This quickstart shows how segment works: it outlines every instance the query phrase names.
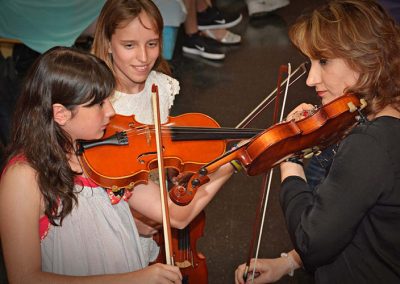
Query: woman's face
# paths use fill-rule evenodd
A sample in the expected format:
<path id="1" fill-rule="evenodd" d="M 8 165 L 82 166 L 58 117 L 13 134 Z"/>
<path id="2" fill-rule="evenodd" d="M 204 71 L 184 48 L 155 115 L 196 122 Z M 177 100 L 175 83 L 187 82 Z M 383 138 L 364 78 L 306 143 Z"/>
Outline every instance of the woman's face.
<path id="1" fill-rule="evenodd" d="M 334 59 L 311 59 L 311 66 L 306 83 L 309 87 L 315 87 L 317 94 L 321 99 L 323 105 L 324 105 L 344 94 L 345 89 L 353 86 L 357 81 L 360 74 L 356 71 L 350 68 L 348 64 L 342 58 L 336 58 Z"/>
<path id="2" fill-rule="evenodd" d="M 120 28 L 117 28 L 112 36 L 109 47 L 109 51 L 112 55 L 114 72 L 118 83 L 118 90 L 129 93 L 137 93 L 143 89 L 146 80 L 160 54 L 160 38 L 149 16 L 142 11 L 139 16 Z"/>

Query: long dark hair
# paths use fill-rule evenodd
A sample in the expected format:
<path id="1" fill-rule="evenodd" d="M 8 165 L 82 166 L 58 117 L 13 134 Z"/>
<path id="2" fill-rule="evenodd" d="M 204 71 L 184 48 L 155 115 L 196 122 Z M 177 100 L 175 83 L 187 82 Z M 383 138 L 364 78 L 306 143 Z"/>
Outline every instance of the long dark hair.
<path id="1" fill-rule="evenodd" d="M 375 0 L 333 0 L 310 13 L 301 16 L 289 30 L 289 35 L 292 41 L 304 54 L 313 59 L 328 58 L 343 58 L 349 66 L 360 73 L 359 81 L 347 91 L 356 93 L 368 101 L 368 109 L 370 113 L 375 114 L 391 103 L 400 112 L 400 29 L 395 22 Z"/>
<path id="2" fill-rule="evenodd" d="M 54 220 L 60 218 L 59 224 L 61 224 L 64 217 L 70 213 L 77 199 L 74 189 L 74 178 L 78 173 L 74 172 L 69 165 L 67 155 L 73 153 L 74 146 L 71 138 L 53 119 L 53 104 L 58 103 L 72 111 L 79 105 L 87 103 L 91 105 L 99 103 L 112 94 L 115 86 L 115 82 L 112 72 L 103 61 L 88 53 L 64 47 L 56 47 L 46 52 L 37 59 L 31 68 L 24 82 L 14 117 L 10 147 L 9 159 L 17 155 L 22 154 L 37 173 L 37 182 L 44 199 L 45 207 L 45 213 L 53 225 L 59 225 Z"/>

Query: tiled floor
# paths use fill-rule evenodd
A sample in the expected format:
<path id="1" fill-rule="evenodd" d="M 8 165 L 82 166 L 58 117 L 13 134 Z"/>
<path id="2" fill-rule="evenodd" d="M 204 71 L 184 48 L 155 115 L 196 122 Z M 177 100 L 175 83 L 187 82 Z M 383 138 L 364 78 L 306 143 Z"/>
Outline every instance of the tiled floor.
<path id="1" fill-rule="evenodd" d="M 232 30 L 243 36 L 243 42 L 240 46 L 226 47 L 227 58 L 222 62 L 214 62 L 192 57 L 182 56 L 178 39 L 174 57 L 175 75 L 181 82 L 181 91 L 175 102 L 173 109 L 173 115 L 190 112 L 200 112 L 208 115 L 217 120 L 221 126 L 234 127 L 276 87 L 279 67 L 290 63 L 293 70 L 306 59 L 290 45 L 287 33 L 288 25 L 305 9 L 310 8 L 322 2 L 322 0 L 295 0 L 288 6 L 257 20 L 249 19 L 244 1 L 240 0 L 217 0 L 219 8 L 229 11 L 242 11 L 244 20 Z M 234 283 L 234 271 L 239 264 L 245 262 L 248 255 L 254 219 L 262 180 L 262 176 L 250 177 L 243 173 L 238 173 L 227 182 L 205 211 L 207 215 L 204 236 L 198 240 L 198 248 L 207 258 L 210 284 Z M 276 257 L 292 248 L 278 200 L 279 186 L 279 172 L 276 168 L 268 201 L 268 205 L 259 256 L 264 257 Z M 286 109 L 289 110 L 301 102 L 317 103 L 312 89 L 305 87 L 305 76 L 290 87 Z M 271 125 L 273 108 L 269 107 L 248 127 L 265 128 Z M 293 278 L 285 277 L 278 283 L 312 283 L 311 278 L 300 269 Z"/>

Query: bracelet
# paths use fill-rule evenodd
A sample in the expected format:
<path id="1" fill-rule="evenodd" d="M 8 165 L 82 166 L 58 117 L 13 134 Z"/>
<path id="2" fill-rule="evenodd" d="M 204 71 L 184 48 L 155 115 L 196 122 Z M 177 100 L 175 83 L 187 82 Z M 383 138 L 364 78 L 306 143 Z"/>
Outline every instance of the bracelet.
<path id="1" fill-rule="evenodd" d="M 231 164 L 233 168 L 235 173 L 237 173 L 242 170 L 242 167 L 240 163 L 236 160 L 232 160 L 231 162 L 230 160 L 230 164 Z"/>
<path id="2" fill-rule="evenodd" d="M 285 162 L 289 162 L 298 164 L 302 166 L 304 166 L 303 159 L 302 159 L 295 157 L 291 157 L 287 159 L 286 158 Z"/>
<path id="3" fill-rule="evenodd" d="M 290 267 L 290 271 L 289 271 L 288 275 L 292 277 L 294 276 L 295 265 L 293 260 L 291 256 L 286 253 L 281 253 L 280 257 L 287 259 Z"/>

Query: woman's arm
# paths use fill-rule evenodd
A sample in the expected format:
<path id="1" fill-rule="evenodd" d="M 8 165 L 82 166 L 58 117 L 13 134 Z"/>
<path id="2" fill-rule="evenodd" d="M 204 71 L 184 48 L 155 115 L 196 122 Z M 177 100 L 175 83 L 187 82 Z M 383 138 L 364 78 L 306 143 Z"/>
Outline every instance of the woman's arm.
<path id="1" fill-rule="evenodd" d="M 312 270 L 333 260 L 351 241 L 361 222 L 367 221 L 365 216 L 378 199 L 385 187 L 391 187 L 387 181 L 391 181 L 388 170 L 391 166 L 387 154 L 379 146 L 375 139 L 367 135 L 351 134 L 342 142 L 328 175 L 319 186 L 317 191 L 313 193 L 304 180 L 294 177 L 289 177 L 283 180 L 281 194 L 281 203 L 288 226 L 288 230 L 292 240 L 306 268 Z"/>

